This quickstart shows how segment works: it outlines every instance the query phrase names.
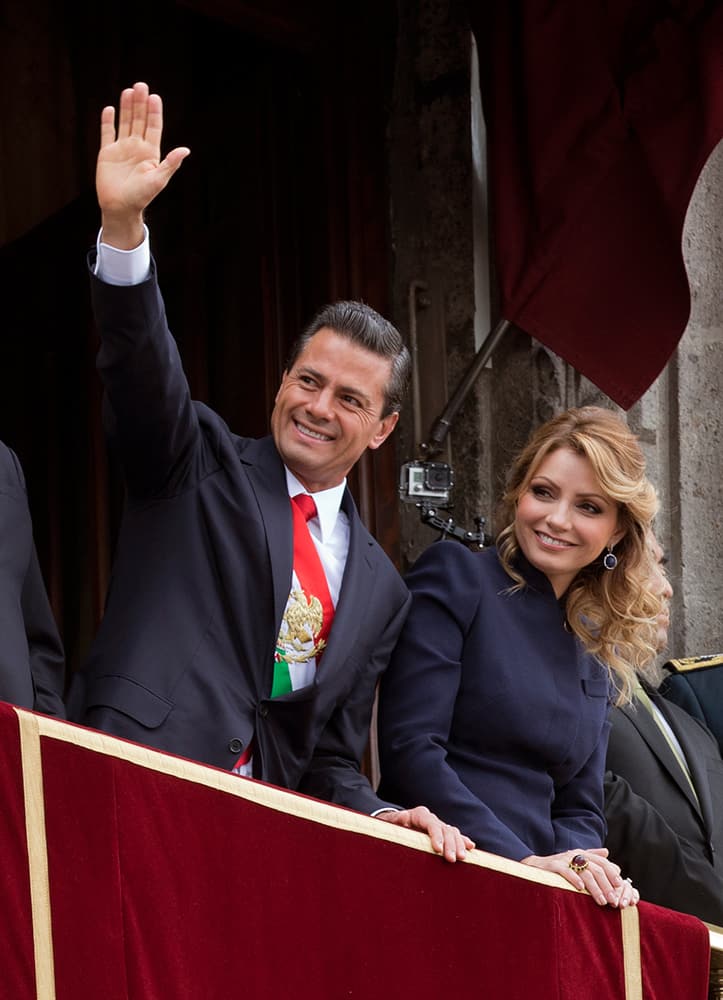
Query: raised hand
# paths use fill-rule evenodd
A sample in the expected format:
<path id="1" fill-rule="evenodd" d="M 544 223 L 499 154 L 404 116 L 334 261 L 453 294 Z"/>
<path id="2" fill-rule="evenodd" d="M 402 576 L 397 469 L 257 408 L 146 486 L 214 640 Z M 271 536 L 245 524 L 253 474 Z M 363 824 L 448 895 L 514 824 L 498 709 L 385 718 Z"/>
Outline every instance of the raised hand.
<path id="1" fill-rule="evenodd" d="M 101 139 L 96 171 L 96 192 L 102 213 L 103 241 L 123 249 L 131 249 L 139 244 L 143 237 L 143 211 L 164 188 L 190 151 L 187 147 L 176 147 L 161 161 L 161 141 L 163 122 L 163 110 L 160 95 L 150 93 L 147 84 L 139 82 L 121 93 L 117 133 L 115 125 L 115 109 L 111 106 L 104 108 L 101 115 Z"/>

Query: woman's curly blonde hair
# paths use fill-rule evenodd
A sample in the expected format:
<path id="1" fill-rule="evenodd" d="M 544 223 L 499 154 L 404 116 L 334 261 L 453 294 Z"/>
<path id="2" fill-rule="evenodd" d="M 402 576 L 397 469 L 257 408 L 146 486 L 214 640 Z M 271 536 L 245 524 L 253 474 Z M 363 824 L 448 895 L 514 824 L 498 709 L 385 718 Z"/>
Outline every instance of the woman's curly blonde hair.
<path id="1" fill-rule="evenodd" d="M 606 571 L 600 558 L 579 571 L 564 596 L 567 623 L 589 652 L 599 658 L 608 668 L 617 692 L 616 704 L 626 704 L 631 698 L 636 673 L 654 669 L 656 650 L 656 622 L 662 606 L 662 598 L 651 591 L 650 583 L 655 569 L 655 560 L 648 541 L 658 504 L 656 491 L 645 475 L 645 460 L 636 437 L 620 417 L 601 407 L 590 406 L 568 409 L 539 427 L 513 463 L 499 510 L 500 523 L 505 525 L 496 539 L 500 561 L 515 583 L 513 590 L 524 588 L 526 583 L 514 564 L 519 549 L 514 523 L 519 499 L 526 492 L 542 461 L 557 449 L 568 448 L 589 460 L 604 495 L 617 505 L 619 525 L 624 534 L 613 549 L 619 563 L 613 571 Z"/>

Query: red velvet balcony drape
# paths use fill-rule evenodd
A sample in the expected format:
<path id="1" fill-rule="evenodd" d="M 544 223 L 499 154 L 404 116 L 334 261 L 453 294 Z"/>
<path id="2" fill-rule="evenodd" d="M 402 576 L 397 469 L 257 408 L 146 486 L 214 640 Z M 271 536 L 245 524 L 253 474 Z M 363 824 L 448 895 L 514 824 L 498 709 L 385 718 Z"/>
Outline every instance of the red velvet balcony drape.
<path id="1" fill-rule="evenodd" d="M 30 713 L 19 712 L 23 745 L 21 761 L 16 711 L 0 705 L 0 737 L 7 822 L 2 825 L 6 930 L 0 938 L 4 990 L 15 1000 L 33 997 L 33 930 L 43 929 L 43 910 L 50 915 L 52 955 L 42 949 L 35 959 L 46 982 L 51 980 L 57 1000 L 225 1000 L 237 996 L 273 1000 L 283 997 L 373 1000 L 389 995 L 417 1000 L 552 997 L 561 1000 L 632 998 L 704 1000 L 707 992 L 710 934 L 698 920 L 645 904 L 639 907 L 640 946 L 623 948 L 624 935 L 637 930 L 637 922 L 563 886 L 557 877 L 475 851 L 471 861 L 451 867 L 430 852 L 425 837 L 360 815 Z M 25 787 L 32 872 L 33 920 L 30 924 L 23 779 Z M 44 885 L 38 845 L 46 849 L 47 877 Z M 636 963 L 642 964 L 642 984 L 635 976 Z"/>

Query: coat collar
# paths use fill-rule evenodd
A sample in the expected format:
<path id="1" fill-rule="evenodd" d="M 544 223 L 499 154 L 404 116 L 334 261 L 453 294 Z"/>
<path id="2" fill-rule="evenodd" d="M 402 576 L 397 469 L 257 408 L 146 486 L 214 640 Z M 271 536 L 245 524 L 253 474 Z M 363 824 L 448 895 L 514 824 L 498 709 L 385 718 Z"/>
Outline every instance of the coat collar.
<path id="1" fill-rule="evenodd" d="M 519 571 L 528 586 L 537 591 L 550 597 L 557 602 L 557 600 L 551 582 L 544 573 L 536 568 L 529 562 L 519 548 L 513 562 L 514 567 Z"/>

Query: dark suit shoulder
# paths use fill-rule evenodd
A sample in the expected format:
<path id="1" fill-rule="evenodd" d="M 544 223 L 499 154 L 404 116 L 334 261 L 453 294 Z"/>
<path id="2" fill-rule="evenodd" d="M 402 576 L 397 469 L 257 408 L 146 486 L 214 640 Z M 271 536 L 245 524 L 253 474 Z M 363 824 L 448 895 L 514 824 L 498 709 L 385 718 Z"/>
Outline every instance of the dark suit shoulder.
<path id="1" fill-rule="evenodd" d="M 369 565 L 374 567 L 377 574 L 382 574 L 377 578 L 384 582 L 385 591 L 395 605 L 406 603 L 409 591 L 400 573 L 388 555 L 364 524 L 359 514 L 349 489 L 347 487 L 342 499 L 341 509 L 346 515 L 349 521 L 350 533 L 350 553 L 352 549 L 362 555 Z"/>
<path id="2" fill-rule="evenodd" d="M 269 435 L 259 438 L 246 437 L 229 431 L 239 458 L 246 464 L 269 464 L 283 470 L 283 463 L 274 443 L 273 438 Z M 208 411 L 214 415 L 220 420 L 221 418 L 213 411 Z M 196 404 L 202 406 L 204 404 Z"/>
<path id="3" fill-rule="evenodd" d="M 18 489 L 25 493 L 26 488 L 21 464 L 14 451 L 0 440 L 0 487 L 5 487 L 9 485 Z"/>
<path id="4" fill-rule="evenodd" d="M 494 548 L 474 550 L 454 539 L 439 539 L 426 548 L 421 554 L 408 572 L 408 576 L 413 577 L 418 571 L 425 572 L 432 568 L 476 578 L 490 573 L 503 576 L 508 585 L 512 582 L 503 571 Z"/>

